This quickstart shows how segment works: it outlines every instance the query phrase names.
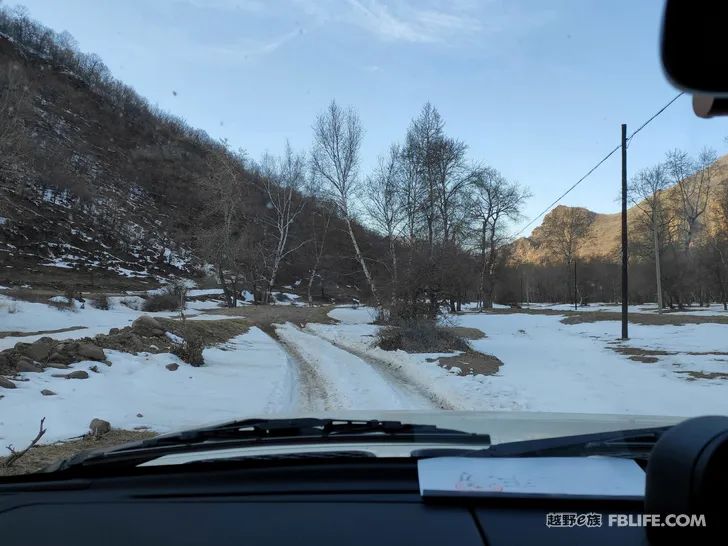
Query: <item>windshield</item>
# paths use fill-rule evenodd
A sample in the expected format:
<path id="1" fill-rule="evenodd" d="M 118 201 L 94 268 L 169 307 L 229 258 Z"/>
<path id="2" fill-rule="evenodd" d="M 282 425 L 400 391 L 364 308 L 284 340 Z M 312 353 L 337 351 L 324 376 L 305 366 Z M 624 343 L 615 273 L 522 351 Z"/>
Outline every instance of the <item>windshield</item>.
<path id="1" fill-rule="evenodd" d="M 492 435 L 494 442 L 663 426 L 689 416 L 720 413 L 726 410 L 728 294 L 728 195 L 725 121 L 697 119 L 687 96 L 668 84 L 658 58 L 661 2 L 533 1 L 500 2 L 385 0 L 315 1 L 201 0 L 95 1 L 10 0 L 0 3 L 0 472 L 25 472 L 80 451 L 226 421 L 274 416 L 387 419 Z"/>

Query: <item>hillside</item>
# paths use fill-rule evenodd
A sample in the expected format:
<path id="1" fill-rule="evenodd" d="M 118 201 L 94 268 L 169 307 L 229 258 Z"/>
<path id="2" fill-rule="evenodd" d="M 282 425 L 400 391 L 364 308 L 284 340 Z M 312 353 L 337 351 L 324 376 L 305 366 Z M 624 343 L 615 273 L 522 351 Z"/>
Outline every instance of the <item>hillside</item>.
<path id="1" fill-rule="evenodd" d="M 620 260 L 621 236 L 621 213 L 604 214 L 582 209 L 590 216 L 591 222 L 587 235 L 588 243 L 577 249 L 577 257 L 582 260 L 597 259 L 615 263 Z M 545 215 L 540 226 L 534 229 L 530 237 L 522 237 L 512 243 L 513 252 L 511 259 L 513 263 L 542 264 L 552 261 L 552 253 L 545 243 L 543 228 L 545 222 L 563 220 L 568 211 L 580 208 L 559 205 Z M 719 172 L 708 203 L 708 211 L 705 215 L 705 220 L 700 225 L 697 239 L 699 243 L 701 234 L 712 229 L 713 215 L 712 213 L 717 205 L 718 190 L 728 182 L 728 154 L 718 159 L 714 165 Z M 629 236 L 631 240 L 644 234 L 644 227 L 641 221 L 642 211 L 634 204 L 627 210 Z M 669 202 L 677 199 L 679 190 L 675 185 L 665 190 L 665 201 Z"/>
<path id="2" fill-rule="evenodd" d="M 0 231 L 0 285 L 44 287 L 60 291 L 70 286 L 85 290 L 147 288 L 177 277 L 200 277 L 207 270 L 209 241 L 199 239 L 214 222 L 203 213 L 209 198 L 203 182 L 212 177 L 215 161 L 226 155 L 244 180 L 241 196 L 245 209 L 241 215 L 250 247 L 244 251 L 253 263 L 267 234 L 261 221 L 268 211 L 267 203 L 247 162 L 204 133 L 153 106 L 126 85 L 113 78 L 98 58 L 65 46 L 57 34 L 31 21 L 26 29 L 17 29 L 18 21 L 0 10 Z M 319 285 L 316 293 L 335 293 L 339 284 L 361 285 L 355 261 L 347 258 L 349 245 L 338 218 L 333 218 L 317 281 L 324 277 L 329 284 L 326 291 Z M 298 263 L 294 254 L 282 264 L 279 279 L 281 286 L 301 279 L 308 272 L 310 255 L 302 256 Z M 311 219 L 321 206 L 313 197 L 297 196 L 307 202 L 308 215 L 291 235 L 293 245 L 310 238 Z M 357 224 L 353 225 L 367 250 L 381 240 Z M 247 275 L 253 284 L 261 273 L 254 263 Z M 23 43 L 2 30 L 23 36 Z M 42 52 L 34 47 L 39 43 L 46 49 Z M 48 32 L 56 38 L 43 40 Z"/>

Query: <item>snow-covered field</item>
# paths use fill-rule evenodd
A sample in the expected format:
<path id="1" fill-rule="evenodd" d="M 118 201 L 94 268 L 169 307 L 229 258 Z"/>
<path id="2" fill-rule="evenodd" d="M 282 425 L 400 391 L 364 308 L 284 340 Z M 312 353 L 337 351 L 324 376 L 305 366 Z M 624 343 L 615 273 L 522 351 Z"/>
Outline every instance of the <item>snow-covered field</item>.
<path id="1" fill-rule="evenodd" d="M 522 305 L 526 309 L 591 312 L 621 312 L 621 304 L 603 303 L 595 303 L 579 306 L 575 309 L 573 304 L 559 304 L 531 303 Z M 687 314 L 701 316 L 728 316 L 728 311 L 724 310 L 722 304 L 714 304 L 706 306 L 699 306 L 695 305 L 687 307 L 682 310 L 664 310 L 665 313 L 674 314 Z M 658 308 L 656 303 L 647 303 L 639 305 L 628 305 L 628 313 L 650 313 L 654 314 L 658 313 Z M 495 306 L 503 308 L 508 306 Z"/>
<path id="2" fill-rule="evenodd" d="M 520 313 L 496 314 L 468 313 L 450 318 L 457 325 L 482 330 L 487 337 L 470 342 L 475 350 L 498 357 L 504 364 L 492 375 L 461 375 L 438 365 L 437 359 L 448 355 L 389 352 L 373 347 L 375 313 L 369 308 L 334 307 L 329 314 L 338 324 L 277 325 L 277 340 L 255 327 L 222 345 L 204 350 L 206 365 L 195 369 L 169 354 L 107 352 L 111 366 L 85 361 L 72 366 L 88 372 L 95 363 L 99 373 L 91 371 L 87 380 L 69 380 L 52 376 L 57 370 L 20 374 L 16 389 L 0 389 L 0 445 L 23 445 L 34 435 L 40 418 L 45 416 L 48 431 L 43 441 L 48 442 L 84 434 L 92 417 L 104 418 L 119 428 L 147 427 L 162 432 L 216 421 L 281 413 L 367 409 L 435 409 L 641 414 L 681 416 L 728 412 L 728 380 L 717 374 L 728 374 L 728 346 L 725 341 L 728 325 L 709 323 L 679 326 L 631 324 L 629 342 L 618 343 L 619 322 L 600 321 L 569 325 L 561 323 L 562 316 Z M 64 312 L 49 305 L 16 301 L 0 296 L 0 332 L 35 332 L 76 327 L 80 329 L 50 334 L 57 339 L 81 338 L 125 326 L 143 313 L 114 300 L 109 311 L 89 307 Z M 215 301 L 191 301 L 188 306 L 188 315 L 205 312 L 194 319 L 219 320 L 231 317 L 214 314 Z M 622 347 L 661 352 L 651 363 L 635 361 L 613 349 Z M 0 338 L 0 350 L 47 334 L 5 336 Z M 53 390 L 56 396 L 41 396 L 41 389 Z M 180 364 L 175 372 L 165 368 L 168 363 Z M 194 296 L 216 295 L 214 291 L 202 291 Z"/>

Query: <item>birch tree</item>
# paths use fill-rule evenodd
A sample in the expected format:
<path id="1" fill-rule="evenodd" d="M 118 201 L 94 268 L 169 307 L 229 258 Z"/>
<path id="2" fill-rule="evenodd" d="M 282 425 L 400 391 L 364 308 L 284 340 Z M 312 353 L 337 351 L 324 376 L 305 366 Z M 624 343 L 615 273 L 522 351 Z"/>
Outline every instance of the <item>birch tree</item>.
<path id="1" fill-rule="evenodd" d="M 301 154 L 295 154 L 287 141 L 283 157 L 276 157 L 266 154 L 261 163 L 260 170 L 261 180 L 260 184 L 267 200 L 266 204 L 269 214 L 263 215 L 262 220 L 273 233 L 273 240 L 271 252 L 267 287 L 264 297 L 265 303 L 269 301 L 281 263 L 286 257 L 303 246 L 308 241 L 302 241 L 294 246 L 290 246 L 290 234 L 291 228 L 299 214 L 303 211 L 305 202 L 302 198 L 301 191 L 305 184 L 305 157 Z"/>
<path id="2" fill-rule="evenodd" d="M 353 246 L 356 258 L 360 265 L 377 306 L 381 308 L 381 301 L 372 276 L 364 258 L 353 229 L 352 214 L 352 200 L 359 187 L 358 173 L 360 148 L 363 136 L 363 130 L 358 116 L 352 108 L 343 109 L 333 100 L 324 112 L 317 117 L 313 125 L 314 141 L 311 157 L 311 166 L 313 174 L 327 187 L 327 192 L 336 206 L 344 221 Z"/>
<path id="3" fill-rule="evenodd" d="M 663 192 L 669 186 L 668 169 L 663 163 L 656 166 L 644 169 L 637 174 L 630 185 L 629 190 L 630 199 L 641 213 L 652 235 L 652 243 L 655 262 L 655 277 L 657 301 L 659 313 L 663 311 L 663 298 L 661 264 L 661 247 L 665 230 L 668 223 L 667 212 L 665 205 Z"/>
<path id="4" fill-rule="evenodd" d="M 386 238 L 389 252 L 389 266 L 391 277 L 391 305 L 395 306 L 398 296 L 398 287 L 399 283 L 396 238 L 404 219 L 403 214 L 404 210 L 400 201 L 399 186 L 398 182 L 400 175 L 400 150 L 398 145 L 392 145 L 386 156 L 379 158 L 378 164 L 372 175 L 368 177 L 366 186 L 367 210 L 375 228 L 379 230 Z"/>

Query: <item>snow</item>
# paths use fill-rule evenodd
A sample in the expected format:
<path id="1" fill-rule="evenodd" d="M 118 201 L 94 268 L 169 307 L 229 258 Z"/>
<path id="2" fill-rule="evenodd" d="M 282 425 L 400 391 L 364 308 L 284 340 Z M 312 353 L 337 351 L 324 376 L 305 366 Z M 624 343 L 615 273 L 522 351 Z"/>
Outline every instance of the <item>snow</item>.
<path id="1" fill-rule="evenodd" d="M 541 309 L 561 311 L 600 312 L 621 312 L 621 304 L 607 303 L 593 303 L 586 305 L 580 305 L 575 309 L 573 304 L 529 303 L 531 304 L 523 304 L 524 309 Z M 728 311 L 724 310 L 722 304 L 711 304 L 705 307 L 694 306 L 688 307 L 682 310 L 664 310 L 663 313 L 670 314 L 686 315 L 691 314 L 710 316 L 721 315 L 728 315 Z M 628 313 L 658 313 L 657 303 L 646 303 L 637 305 L 628 305 Z M 473 306 L 468 308 L 475 308 L 474 303 Z"/>
<path id="2" fill-rule="evenodd" d="M 204 296 L 213 295 L 221 295 L 224 293 L 222 288 L 215 288 L 213 289 L 191 289 L 187 291 L 187 296 L 192 297 Z"/>
<path id="3" fill-rule="evenodd" d="M 458 323 L 463 326 L 478 328 L 487 334 L 486 338 L 470 342 L 475 349 L 499 357 L 504 363 L 497 375 L 486 378 L 487 398 L 499 400 L 514 397 L 523 409 L 538 411 L 643 414 L 687 416 L 728 411 L 723 380 L 706 380 L 688 381 L 684 375 L 676 373 L 675 358 L 649 364 L 631 360 L 609 348 L 608 343 L 616 341 L 619 331 L 619 321 L 602 321 L 573 325 L 562 324 L 559 316 L 515 314 L 504 315 L 467 315 L 459 317 Z M 720 350 L 725 330 L 725 325 L 700 324 L 687 326 L 631 325 L 629 345 L 639 347 L 673 346 L 681 349 L 702 347 L 703 351 Z M 688 360 L 696 363 L 700 360 L 690 356 Z"/>
<path id="4" fill-rule="evenodd" d="M 277 333 L 283 341 L 294 347 L 304 360 L 315 367 L 317 376 L 321 379 L 326 397 L 322 400 L 324 409 L 344 409 L 351 410 L 375 408 L 384 410 L 407 409 L 425 409 L 433 406 L 426 398 L 403 388 L 398 388 L 395 382 L 373 366 L 362 359 L 337 347 L 316 335 L 301 330 L 290 323 L 276 328 Z"/>
<path id="5" fill-rule="evenodd" d="M 84 434 L 92 418 L 107 419 L 114 427 L 130 429 L 143 425 L 162 432 L 255 414 L 269 414 L 287 411 L 295 403 L 294 376 L 285 354 L 272 339 L 256 327 L 234 338 L 222 348 L 206 349 L 204 355 L 206 365 L 196 368 L 183 363 L 171 354 L 141 354 L 136 356 L 115 351 L 106 351 L 112 366 L 96 363 L 99 373 L 89 372 L 89 380 L 73 380 L 51 377 L 60 370 L 50 369 L 42 373 L 21 374 L 28 380 L 17 383 L 18 389 L 3 391 L 0 416 L 0 445 L 25 446 L 36 433 L 38 421 L 45 416 L 48 430 L 41 443 L 48 443 Z M 93 362 L 74 364 L 74 369 L 89 370 Z M 180 364 L 178 371 L 169 371 L 164 366 L 172 362 Z M 42 388 L 56 392 L 57 396 L 40 396 Z"/>
<path id="6" fill-rule="evenodd" d="M 328 316 L 343 323 L 354 324 L 367 324 L 373 322 L 376 318 L 376 309 L 369 307 L 359 307 L 355 309 L 351 307 L 337 307 L 328 313 Z"/>
<path id="7" fill-rule="evenodd" d="M 127 326 L 142 314 L 165 317 L 174 317 L 177 313 L 167 312 L 143 313 L 120 304 L 117 298 L 109 298 L 113 308 L 106 310 L 99 310 L 88 304 L 82 309 L 78 308 L 78 302 L 74 309 L 62 310 L 45 304 L 13 299 L 0 294 L 0 307 L 16 309 L 11 314 L 0 309 L 0 331 L 34 332 L 67 328 L 81 327 L 86 328 L 78 337 L 92 336 L 98 333 L 107 333 L 110 328 Z M 11 346 L 18 341 L 29 341 L 27 337 L 8 337 L 0 339 L 0 350 Z M 57 296 L 63 301 L 67 301 L 65 297 Z M 73 337 L 64 333 L 64 337 Z M 130 299 L 128 297 L 118 299 Z"/>

